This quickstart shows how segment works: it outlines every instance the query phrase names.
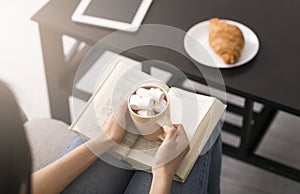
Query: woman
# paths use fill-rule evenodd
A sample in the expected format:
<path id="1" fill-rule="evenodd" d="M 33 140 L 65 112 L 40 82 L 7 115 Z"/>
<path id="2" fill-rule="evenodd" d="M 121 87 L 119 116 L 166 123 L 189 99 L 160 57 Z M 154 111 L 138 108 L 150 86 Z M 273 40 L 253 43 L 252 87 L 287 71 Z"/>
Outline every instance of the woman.
<path id="1" fill-rule="evenodd" d="M 173 175 L 180 162 L 188 151 L 187 137 L 181 125 L 176 125 L 173 127 L 165 130 L 166 136 L 156 155 L 156 165 L 152 170 L 153 176 L 147 173 L 141 172 L 136 172 L 117 168 L 103 162 L 97 158 L 115 145 L 115 142 L 120 143 L 124 136 L 126 130 L 119 126 L 114 117 L 111 118 L 103 134 L 85 144 L 77 139 L 71 144 L 70 148 L 64 156 L 46 167 L 34 173 L 30 178 L 31 168 L 31 160 L 29 147 L 18 110 L 18 106 L 11 92 L 4 84 L 0 82 L 0 122 L 1 128 L 0 137 L 3 139 L 0 142 L 0 153 L 2 157 L 0 165 L 0 193 L 41 193 L 45 194 L 50 193 L 126 193 L 169 193 L 172 185 L 172 192 L 199 193 L 207 193 L 208 178 L 211 162 L 214 158 L 213 153 L 214 148 L 206 154 L 198 159 L 186 182 L 182 183 L 172 182 Z M 164 160 L 171 149 L 179 151 L 176 157 L 170 161 Z M 93 152 L 88 148 L 87 144 L 95 148 Z M 219 174 L 219 164 L 214 166 L 216 169 Z M 218 192 L 219 184 L 217 177 L 216 187 Z"/>

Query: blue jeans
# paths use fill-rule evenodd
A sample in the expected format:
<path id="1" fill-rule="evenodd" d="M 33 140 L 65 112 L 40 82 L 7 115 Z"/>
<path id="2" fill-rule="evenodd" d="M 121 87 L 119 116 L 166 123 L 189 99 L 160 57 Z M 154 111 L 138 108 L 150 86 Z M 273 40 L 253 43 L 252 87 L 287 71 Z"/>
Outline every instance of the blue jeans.
<path id="1" fill-rule="evenodd" d="M 122 169 L 108 164 L 99 159 L 97 159 L 93 164 L 70 184 L 62 193 L 66 194 L 70 193 L 74 194 L 78 193 L 91 194 L 96 194 L 100 193 L 107 194 L 116 194 L 120 193 L 137 194 L 149 193 L 152 179 L 152 174 L 141 171 L 137 171 Z M 220 193 L 220 180 L 221 160 L 222 148 L 221 139 L 219 136 L 213 146 L 203 155 L 199 156 L 195 164 L 185 182 L 181 183 L 174 181 L 172 183 L 171 193 L 202 194 L 206 193 L 215 194 Z M 62 156 L 83 143 L 85 142 L 79 137 L 76 137 L 73 141 L 61 155 Z"/>

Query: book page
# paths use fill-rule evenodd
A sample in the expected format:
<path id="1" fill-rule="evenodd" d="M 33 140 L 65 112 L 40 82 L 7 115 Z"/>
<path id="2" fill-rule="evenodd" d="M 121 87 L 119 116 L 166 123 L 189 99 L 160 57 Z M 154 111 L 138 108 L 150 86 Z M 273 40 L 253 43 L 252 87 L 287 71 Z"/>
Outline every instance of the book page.
<path id="1" fill-rule="evenodd" d="M 223 113 L 225 109 L 225 107 L 223 103 L 222 103 L 218 100 L 212 97 L 209 97 L 201 95 L 197 95 L 199 102 L 199 104 L 204 103 L 203 105 L 205 108 L 205 102 L 206 100 L 208 104 L 210 102 L 208 101 L 213 101 L 211 105 L 208 109 L 207 112 L 204 112 L 204 116 L 202 113 L 199 116 L 199 120 L 200 122 L 197 128 L 195 135 L 192 140 L 190 146 L 190 150 L 177 169 L 175 173 L 179 178 L 180 176 L 181 181 L 184 181 L 188 175 L 194 164 L 201 152 L 208 139 L 212 133 L 218 121 Z M 202 115 L 203 117 L 201 118 Z"/>
<path id="2" fill-rule="evenodd" d="M 127 70 L 124 66 L 124 68 L 120 65 L 116 65 L 111 72 L 99 87 L 90 99 L 85 107 L 82 111 L 77 120 L 74 121 L 70 127 L 70 129 L 75 131 L 79 133 L 88 139 L 94 137 L 102 131 L 103 127 L 112 113 L 112 106 L 111 97 L 112 89 L 109 87 L 110 83 L 114 85 L 116 81 L 115 82 L 115 78 L 121 75 Z"/>
<path id="3" fill-rule="evenodd" d="M 96 92 L 91 98 L 82 112 L 78 118 L 70 127 L 70 129 L 78 133 L 86 139 L 89 139 L 96 136 L 103 131 L 103 129 L 110 117 L 113 113 L 112 99 L 113 87 L 117 82 L 118 78 L 128 70 L 131 66 L 126 65 L 118 63 L 113 69 L 109 76 L 104 81 L 99 87 Z M 132 134 L 127 132 L 121 145 L 116 148 L 117 155 L 120 157 L 126 157 L 129 151 L 133 146 L 134 143 L 137 139 L 137 135 Z"/>
<path id="4" fill-rule="evenodd" d="M 109 105 L 111 101 L 109 99 L 106 103 L 104 102 L 102 107 L 98 107 L 96 108 L 101 108 L 98 114 L 102 115 L 101 119 L 95 115 L 96 113 L 95 109 L 93 105 L 93 101 L 92 100 L 90 104 L 86 109 L 85 113 L 81 118 L 81 122 L 77 122 L 75 131 L 80 134 L 80 135 L 86 139 L 90 139 L 96 136 L 102 132 L 103 132 L 103 126 L 105 126 L 108 120 L 112 113 L 112 109 L 111 105 Z M 122 159 L 126 157 L 129 151 L 133 148 L 134 144 L 138 137 L 138 135 L 127 132 L 126 133 L 120 146 L 116 146 L 115 150 L 116 154 L 114 156 L 120 159 Z"/>
<path id="5" fill-rule="evenodd" d="M 192 93 L 178 88 L 172 87 L 168 92 L 170 99 L 170 116 L 172 123 L 177 124 L 182 124 L 184 128 L 188 138 L 190 142 L 194 136 L 198 126 L 211 106 L 213 102 L 213 98 L 205 96 Z"/>
<path id="6" fill-rule="evenodd" d="M 139 136 L 138 135 L 127 132 L 126 133 L 120 145 L 115 146 L 114 149 L 109 152 L 111 154 L 117 158 L 120 159 L 125 160 L 125 159 L 130 151 L 134 146 Z"/>
<path id="7" fill-rule="evenodd" d="M 156 155 L 158 149 L 162 142 L 161 140 L 151 141 L 146 139 L 141 136 L 140 135 L 137 141 L 136 141 L 132 150 L 128 153 L 127 158 L 126 160 L 132 164 L 135 168 L 144 170 L 145 169 L 151 168 L 154 164 L 155 155 Z"/>

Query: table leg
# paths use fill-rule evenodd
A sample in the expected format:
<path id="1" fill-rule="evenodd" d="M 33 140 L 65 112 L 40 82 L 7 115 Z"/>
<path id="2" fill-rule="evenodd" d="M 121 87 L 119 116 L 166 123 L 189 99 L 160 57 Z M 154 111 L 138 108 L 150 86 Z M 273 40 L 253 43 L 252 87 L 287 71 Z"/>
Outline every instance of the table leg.
<path id="1" fill-rule="evenodd" d="M 247 145 L 248 145 L 251 138 L 252 133 L 252 129 L 253 107 L 254 104 L 252 100 L 246 98 L 244 110 L 243 119 L 243 129 L 241 134 L 241 138 L 240 149 L 242 153 L 242 154 L 246 155 L 248 154 L 246 150 Z"/>
<path id="2" fill-rule="evenodd" d="M 67 123 L 70 123 L 69 99 L 71 88 L 68 92 L 62 85 L 65 73 L 68 69 L 67 65 L 65 63 L 63 48 L 62 38 L 62 34 L 52 28 L 40 24 L 39 27 L 42 48 L 44 63 L 47 84 L 51 115 L 52 118 L 56 119 L 61 120 Z"/>
<path id="3" fill-rule="evenodd" d="M 240 129 L 224 122 L 223 130 L 241 137 L 241 142 L 239 147 L 235 147 L 227 143 L 223 143 L 223 152 L 227 155 L 256 166 L 261 168 L 297 181 L 300 182 L 300 170 L 295 168 L 273 160 L 269 159 L 266 157 L 258 155 L 255 152 L 258 146 L 268 129 L 271 123 L 277 112 L 277 110 L 273 108 L 268 105 L 264 104 L 264 108 L 258 113 L 253 112 L 253 100 L 249 98 L 245 97 L 245 106 L 241 109 L 232 105 L 228 104 L 229 108 L 227 109 L 243 117 L 243 125 Z"/>

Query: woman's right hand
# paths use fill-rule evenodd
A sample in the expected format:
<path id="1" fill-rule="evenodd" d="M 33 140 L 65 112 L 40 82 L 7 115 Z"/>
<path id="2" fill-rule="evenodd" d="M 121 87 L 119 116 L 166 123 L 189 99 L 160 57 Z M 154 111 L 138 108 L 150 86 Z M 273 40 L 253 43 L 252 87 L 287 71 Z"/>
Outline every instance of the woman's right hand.
<path id="1" fill-rule="evenodd" d="M 163 142 L 159 148 L 155 158 L 155 166 L 152 167 L 153 178 L 150 191 L 150 194 L 163 194 L 170 193 L 172 180 L 175 172 L 180 163 L 189 150 L 189 141 L 184 130 L 182 125 L 175 125 L 172 127 L 164 127 L 165 134 L 165 138 Z"/>
<path id="2" fill-rule="evenodd" d="M 189 150 L 189 141 L 182 125 L 178 124 L 179 125 L 175 125 L 172 127 L 164 127 L 165 134 L 165 138 L 158 151 L 156 155 L 155 161 L 155 165 L 152 169 L 153 174 L 158 174 L 170 177 L 172 178 L 177 168 L 184 157 L 188 152 Z"/>

